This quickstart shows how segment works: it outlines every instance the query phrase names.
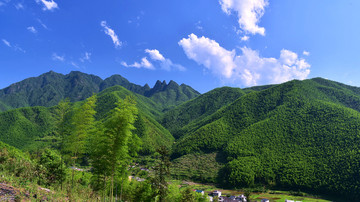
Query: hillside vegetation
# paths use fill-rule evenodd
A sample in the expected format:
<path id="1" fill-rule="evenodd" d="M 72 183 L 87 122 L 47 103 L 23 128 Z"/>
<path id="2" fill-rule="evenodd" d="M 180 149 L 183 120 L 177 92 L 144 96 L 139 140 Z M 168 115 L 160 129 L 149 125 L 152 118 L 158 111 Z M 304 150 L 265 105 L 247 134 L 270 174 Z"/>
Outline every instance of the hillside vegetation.
<path id="1" fill-rule="evenodd" d="M 226 87 L 218 88 L 201 95 L 185 84 L 179 85 L 174 82 L 157 81 L 154 87 L 134 85 L 118 75 L 103 80 L 95 76 L 74 72 L 64 76 L 72 81 L 70 86 L 60 84 L 64 75 L 51 72 L 38 77 L 25 80 L 2 90 L 0 94 L 0 107 L 7 111 L 0 113 L 0 141 L 6 143 L 24 151 L 34 152 L 42 148 L 60 149 L 63 145 L 63 137 L 59 131 L 59 110 L 61 106 L 58 101 L 69 95 L 71 100 L 69 112 L 62 125 L 72 131 L 76 131 L 82 121 L 74 122 L 72 117 L 76 114 L 80 117 L 79 109 L 86 107 L 85 102 L 93 106 L 94 123 L 89 130 L 95 130 L 99 133 L 111 133 L 112 117 L 120 103 L 130 98 L 129 104 L 136 102 L 136 108 L 131 108 L 134 112 L 133 125 L 125 130 L 131 130 L 135 138 L 129 141 L 129 145 L 144 158 L 138 162 L 145 162 L 143 166 L 152 169 L 159 148 L 171 149 L 171 176 L 177 179 L 189 179 L 201 182 L 209 182 L 232 188 L 262 187 L 321 193 L 327 195 L 337 195 L 348 200 L 360 199 L 360 149 L 360 88 L 354 87 L 320 78 L 301 81 L 295 80 L 277 85 L 259 86 L 243 89 Z M 82 100 L 91 96 L 96 91 L 96 101 Z M 82 159 L 84 163 L 94 157 L 89 154 Z M 45 105 L 13 109 L 16 106 Z M 78 159 L 75 152 L 73 158 Z M 103 150 L 109 149 L 104 145 Z M 107 177 L 112 176 L 106 172 Z"/>
<path id="2" fill-rule="evenodd" d="M 29 107 L 16 109 L 0 113 L 0 141 L 25 150 L 35 150 L 47 146 L 55 145 L 59 137 L 55 132 L 56 128 L 55 107 Z M 154 119 L 160 115 L 159 107 L 150 99 L 141 95 L 135 94 L 120 86 L 114 86 L 103 91 L 98 95 L 98 99 L 96 107 L 96 120 L 105 119 L 110 111 L 115 107 L 115 103 L 121 99 L 125 99 L 127 96 L 131 96 L 135 98 L 139 112 L 138 118 L 135 123 L 136 128 L 135 133 L 146 143 L 140 152 L 147 153 L 153 153 L 159 145 L 163 145 L 170 146 L 174 139 L 168 130 L 167 130 Z M 72 112 L 75 107 L 79 106 L 82 102 L 73 103 Z"/>
<path id="3" fill-rule="evenodd" d="M 184 84 L 180 85 L 180 86 L 172 80 L 168 85 L 164 82 L 157 81 L 154 87 L 150 88 L 148 84 L 141 86 L 130 82 L 126 79 L 119 75 L 114 75 L 104 80 L 97 76 L 83 73 L 78 71 L 73 71 L 66 75 L 50 71 L 39 76 L 26 79 L 22 81 L 13 84 L 1 90 L 0 91 L 0 111 L 3 111 L 15 108 L 34 106 L 45 106 L 47 107 L 54 106 L 60 101 L 68 97 L 72 102 L 84 100 L 89 97 L 94 93 L 98 93 L 107 88 L 113 86 L 118 85 L 122 86 L 130 91 L 150 98 L 157 102 L 157 104 L 164 109 L 176 105 L 193 98 L 199 95 L 199 93 L 191 87 Z"/>
<path id="4" fill-rule="evenodd" d="M 226 155 L 227 164 L 221 172 L 223 176 L 222 183 L 229 184 L 233 187 L 246 187 L 258 184 L 263 184 L 274 187 L 309 190 L 331 194 L 336 193 L 355 199 L 360 197 L 360 182 L 359 173 L 360 152 L 359 148 L 360 140 L 360 115 L 359 111 L 360 97 L 359 88 L 353 87 L 319 78 L 301 81 L 293 81 L 270 87 L 260 91 L 254 91 L 240 97 L 230 104 L 195 122 L 185 121 L 189 123 L 181 128 L 184 133 L 180 134 L 173 151 L 173 158 L 194 153 L 206 153 L 224 151 Z M 185 110 L 177 113 L 183 113 L 182 117 L 191 117 L 192 113 Z M 182 109 L 186 103 L 173 110 Z M 196 103 L 199 97 L 190 102 Z"/>

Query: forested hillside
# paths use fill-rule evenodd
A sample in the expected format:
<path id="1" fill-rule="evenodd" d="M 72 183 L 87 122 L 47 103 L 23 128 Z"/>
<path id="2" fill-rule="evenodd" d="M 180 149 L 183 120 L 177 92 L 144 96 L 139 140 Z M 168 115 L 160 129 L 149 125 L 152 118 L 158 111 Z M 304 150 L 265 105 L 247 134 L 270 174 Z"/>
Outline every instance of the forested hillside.
<path id="1" fill-rule="evenodd" d="M 69 97 L 71 102 L 80 101 L 90 97 L 93 93 L 97 93 L 111 86 L 120 85 L 133 92 L 150 98 L 157 102 L 158 105 L 163 108 L 167 108 L 176 105 L 200 95 L 197 91 L 184 84 L 180 86 L 173 81 L 171 81 L 168 86 L 164 81 L 160 86 L 158 85 L 159 81 L 155 84 L 154 88 L 150 88 L 147 84 L 143 86 L 137 85 L 130 82 L 126 79 L 119 75 L 114 75 L 104 80 L 97 76 L 91 75 L 76 71 L 73 71 L 66 75 L 61 74 L 51 71 L 36 77 L 32 77 L 11 85 L 8 87 L 0 90 L 0 111 L 3 111 L 15 108 L 33 106 L 45 106 L 47 107 L 56 105 L 61 100 Z"/>
<path id="2" fill-rule="evenodd" d="M 106 131 L 106 125 L 119 104 L 131 97 L 136 103 L 136 115 L 133 132 L 142 141 L 133 143 L 134 148 L 140 148 L 138 153 L 142 155 L 138 162 L 149 163 L 159 147 L 163 146 L 171 151 L 172 175 L 178 179 L 187 179 L 214 183 L 231 188 L 242 188 L 264 186 L 277 189 L 301 190 L 329 195 L 337 195 L 350 199 L 360 199 L 360 149 L 360 88 L 354 87 L 320 78 L 300 81 L 296 80 L 277 85 L 259 86 L 244 89 L 225 87 L 215 89 L 199 96 L 190 86 L 176 84 L 173 80 L 168 83 L 158 81 L 153 88 L 132 84 L 118 74 L 103 81 L 94 76 L 73 72 L 69 74 L 77 84 L 72 88 L 67 85 L 67 93 L 55 90 L 56 85 L 62 86 L 54 81 L 62 74 L 51 72 L 41 76 L 45 88 L 51 91 L 42 90 L 41 84 L 29 82 L 37 78 L 28 79 L 3 90 L 0 104 L 5 110 L 23 105 L 27 106 L 32 99 L 41 98 L 38 102 L 45 106 L 28 107 L 10 110 L 0 113 L 0 141 L 25 151 L 35 152 L 40 148 L 61 148 L 63 137 L 59 131 L 59 114 L 64 103 L 54 101 L 63 99 L 65 95 L 70 95 L 74 102 L 66 102 L 69 106 L 69 111 L 62 124 L 68 131 L 76 130 L 76 123 L 73 118 L 86 103 L 92 103 L 90 98 L 86 101 L 79 101 L 92 95 L 96 90 L 96 104 L 92 104 L 96 130 Z M 7 99 L 15 99 L 17 104 L 13 106 L 6 104 Z M 27 94 L 27 89 L 35 95 Z M 52 100 L 49 92 L 53 92 Z M 39 87 L 40 91 L 32 90 Z"/>
<path id="3" fill-rule="evenodd" d="M 45 107 L 30 107 L 15 109 L 0 113 L 0 141 L 4 142 L 21 149 L 32 150 L 46 146 L 53 145 L 59 137 L 55 134 L 56 116 L 55 111 L 57 106 L 47 108 Z M 134 97 L 137 102 L 137 106 L 139 110 L 138 118 L 135 123 L 136 128 L 135 132 L 146 144 L 143 145 L 141 152 L 146 153 L 153 153 L 157 147 L 161 145 L 170 146 L 174 139 L 168 130 L 167 130 L 154 119 L 160 115 L 160 108 L 150 99 L 141 95 L 135 94 L 121 86 L 115 86 L 105 90 L 98 94 L 97 98 L 96 113 L 96 120 L 105 119 L 110 111 L 115 107 L 115 103 L 119 101 L 119 99 L 124 99 L 128 96 Z M 82 102 L 77 102 L 72 104 L 73 106 L 71 110 L 75 107 L 79 106 Z"/>
<path id="4" fill-rule="evenodd" d="M 359 88 L 352 87 L 320 78 L 310 80 L 300 81 L 296 80 L 264 89 L 259 91 L 254 91 L 240 97 L 229 105 L 222 108 L 212 114 L 194 122 L 190 122 L 181 128 L 183 132 L 179 137 L 173 151 L 174 157 L 195 153 L 207 153 L 225 151 L 227 162 L 222 171 L 222 179 L 225 184 L 229 183 L 232 187 L 246 187 L 259 183 L 274 187 L 309 190 L 327 193 L 337 193 L 354 199 L 359 198 L 360 188 L 359 168 L 360 154 L 359 150 L 360 138 L 360 115 L 359 111 L 360 97 Z M 191 112 L 181 111 L 184 117 L 191 117 Z M 181 109 L 185 104 L 173 110 Z M 199 97 L 190 102 L 195 102 Z"/>
<path id="5" fill-rule="evenodd" d="M 164 126 L 176 137 L 180 136 L 185 132 L 180 129 L 190 123 L 195 123 L 200 120 L 210 115 L 215 112 L 222 107 L 233 102 L 235 100 L 241 96 L 245 94 L 244 91 L 238 88 L 222 87 L 213 90 L 200 96 L 196 99 L 194 99 L 183 104 L 176 108 L 165 113 L 161 121 Z"/>

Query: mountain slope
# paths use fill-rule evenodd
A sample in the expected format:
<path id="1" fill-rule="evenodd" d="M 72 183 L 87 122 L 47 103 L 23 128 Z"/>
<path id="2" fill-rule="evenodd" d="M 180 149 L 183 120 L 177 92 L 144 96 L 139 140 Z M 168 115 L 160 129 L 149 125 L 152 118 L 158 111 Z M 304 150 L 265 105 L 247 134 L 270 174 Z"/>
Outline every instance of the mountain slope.
<path id="1" fill-rule="evenodd" d="M 174 157 L 195 153 L 225 152 L 227 163 L 223 171 L 223 179 L 225 183 L 237 187 L 250 186 L 255 183 L 259 183 L 277 187 L 306 190 L 329 193 L 336 193 L 354 199 L 359 198 L 360 188 L 359 170 L 360 166 L 360 115 L 359 111 L 360 95 L 360 89 L 319 78 L 301 81 L 293 81 L 267 88 L 263 90 L 250 92 L 212 114 L 203 118 L 195 124 L 190 123 L 174 147 Z"/>
<path id="2" fill-rule="evenodd" d="M 36 77 L 32 77 L 11 85 L 8 87 L 0 90 L 0 110 L 3 111 L 14 108 L 33 106 L 45 106 L 47 107 L 56 105 L 61 100 L 68 97 L 72 102 L 84 100 L 89 97 L 94 93 L 97 93 L 111 86 L 120 85 L 133 92 L 149 97 L 162 106 L 163 109 L 170 106 L 176 105 L 193 98 L 199 95 L 199 93 L 190 87 L 183 84 L 180 86 L 172 81 L 168 85 L 164 84 L 162 88 L 155 84 L 154 88 L 150 88 L 147 84 L 143 87 L 129 82 L 129 81 L 119 75 L 114 75 L 104 80 L 97 76 L 74 71 L 66 75 L 61 74 L 51 71 Z"/>
<path id="3" fill-rule="evenodd" d="M 181 128 L 192 122 L 194 124 L 204 118 L 210 115 L 215 112 L 222 107 L 233 102 L 235 100 L 245 94 L 244 91 L 238 88 L 222 87 L 223 88 L 218 88 L 201 95 L 198 97 L 182 104 L 175 108 L 166 112 L 162 118 L 161 123 L 177 138 L 183 134 L 185 129 Z"/>
<path id="4" fill-rule="evenodd" d="M 85 99 L 94 93 L 99 91 L 99 86 L 102 81 L 102 79 L 93 75 L 89 75 L 79 72 L 72 72 L 68 75 L 64 75 L 50 71 L 50 72 L 43 74 L 38 77 L 32 77 L 11 85 L 4 89 L 0 90 L 0 101 L 13 108 L 16 108 L 30 106 L 54 106 L 61 100 L 67 97 L 69 97 L 71 101 L 77 101 Z"/>
<path id="5" fill-rule="evenodd" d="M 24 150 L 31 150 L 53 144 L 53 142 L 57 142 L 58 137 L 54 136 L 54 127 L 55 123 L 54 112 L 54 107 L 27 107 L 7 111 L 0 114 L 0 141 Z M 158 146 L 163 145 L 168 147 L 171 146 L 174 139 L 168 130 L 167 130 L 155 120 L 155 117 L 159 116 L 160 111 L 157 110 L 156 105 L 151 99 L 132 92 L 120 86 L 114 86 L 107 89 L 98 94 L 98 99 L 95 110 L 97 111 L 96 117 L 97 121 L 106 118 L 108 112 L 115 107 L 115 103 L 120 99 L 123 99 L 128 96 L 134 97 L 137 102 L 137 106 L 139 109 L 139 115 L 137 120 L 135 123 L 136 130 L 134 131 L 144 142 L 142 153 L 153 153 Z M 77 106 L 82 103 L 77 102 L 72 105 Z"/>
<path id="6" fill-rule="evenodd" d="M 166 85 L 166 81 L 161 82 L 158 80 L 152 89 L 151 89 L 145 93 L 146 96 L 151 98 L 153 100 L 158 104 L 162 106 L 162 108 L 167 109 L 172 108 L 186 101 L 196 97 L 200 94 L 189 86 L 184 84 L 179 85 L 175 82 L 171 80 L 168 85 L 167 83 Z"/>

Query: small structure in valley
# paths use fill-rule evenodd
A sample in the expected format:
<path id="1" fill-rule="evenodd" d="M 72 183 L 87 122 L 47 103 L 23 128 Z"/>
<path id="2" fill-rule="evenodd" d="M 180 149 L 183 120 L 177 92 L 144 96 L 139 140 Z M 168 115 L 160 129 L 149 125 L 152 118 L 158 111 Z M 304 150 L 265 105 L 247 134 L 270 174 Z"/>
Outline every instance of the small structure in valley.
<path id="1" fill-rule="evenodd" d="M 211 194 L 215 197 L 220 197 L 221 196 L 221 192 L 217 190 L 216 190 Z"/>
<path id="2" fill-rule="evenodd" d="M 200 194 L 204 195 L 204 191 L 202 190 L 193 190 L 197 193 L 201 193 Z"/>

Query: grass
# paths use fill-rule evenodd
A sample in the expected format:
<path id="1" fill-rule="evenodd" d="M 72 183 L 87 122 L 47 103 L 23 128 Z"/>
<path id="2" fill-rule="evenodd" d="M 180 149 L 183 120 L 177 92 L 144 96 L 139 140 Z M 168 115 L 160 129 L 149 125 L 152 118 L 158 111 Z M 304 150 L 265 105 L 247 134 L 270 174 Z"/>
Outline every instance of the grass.
<path id="1" fill-rule="evenodd" d="M 261 201 L 263 199 L 268 199 L 271 201 L 282 202 L 286 200 L 286 199 L 290 200 L 306 202 L 326 202 L 330 200 L 328 200 L 322 199 L 309 196 L 293 196 L 286 193 L 276 193 L 273 192 L 269 193 L 253 193 L 250 198 L 251 198 L 251 200 Z"/>
<path id="2" fill-rule="evenodd" d="M 268 199 L 272 202 L 283 202 L 287 199 L 290 200 L 306 202 L 328 202 L 332 200 L 327 200 L 320 197 L 305 193 L 300 193 L 304 195 L 305 196 L 297 196 L 291 195 L 290 191 L 270 190 L 265 191 L 267 192 L 262 193 L 256 192 L 252 192 L 250 196 L 251 202 L 258 201 L 260 202 L 263 199 Z M 208 194 L 216 190 L 222 191 L 222 195 L 227 196 L 235 195 L 235 196 L 239 195 L 244 194 L 244 190 L 232 190 L 219 188 L 211 184 L 203 184 L 185 181 L 173 180 L 170 182 L 177 185 L 182 189 L 189 186 L 193 189 L 203 190 L 206 194 Z"/>

